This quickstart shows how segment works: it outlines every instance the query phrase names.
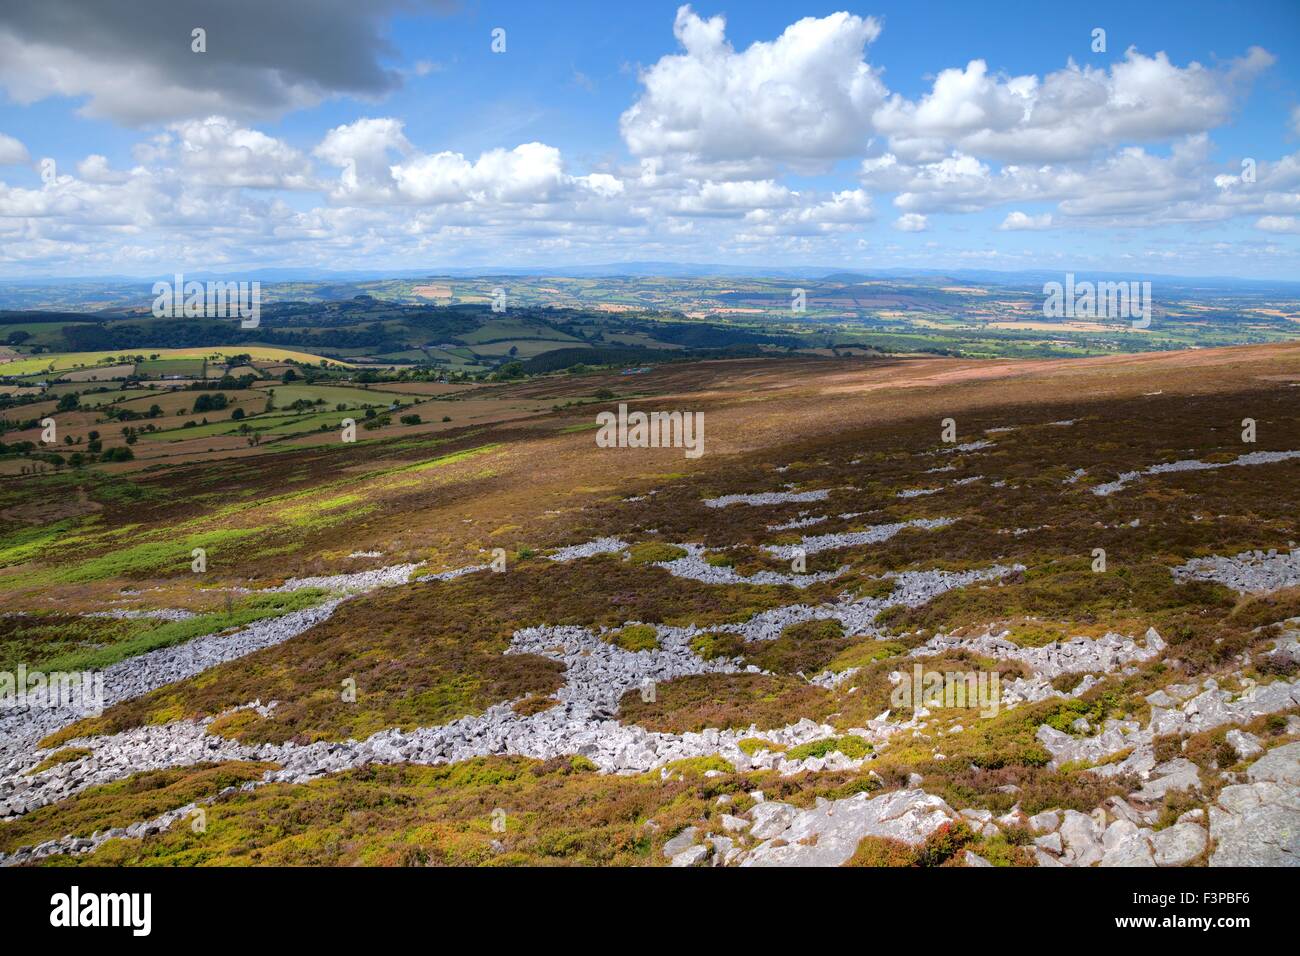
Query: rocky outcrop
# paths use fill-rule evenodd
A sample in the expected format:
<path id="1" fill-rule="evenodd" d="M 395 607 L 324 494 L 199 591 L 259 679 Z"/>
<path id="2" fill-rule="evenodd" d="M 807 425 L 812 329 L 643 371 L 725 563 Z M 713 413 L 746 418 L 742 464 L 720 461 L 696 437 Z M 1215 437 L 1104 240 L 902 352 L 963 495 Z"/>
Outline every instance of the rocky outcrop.
<path id="1" fill-rule="evenodd" d="M 1132 752 L 1122 760 L 1096 768 L 1093 772 L 1110 774 L 1132 772 L 1148 778 L 1156 765 L 1151 749 L 1154 736 L 1170 734 L 1188 735 L 1232 723 L 1247 723 L 1257 717 L 1300 706 L 1300 681 L 1278 680 L 1266 685 L 1247 683 L 1247 689 L 1238 694 L 1220 687 L 1214 678 L 1206 678 L 1199 693 L 1196 685 L 1172 685 L 1147 697 L 1151 707 L 1151 716 L 1146 728 L 1135 721 L 1107 720 L 1099 734 L 1091 736 L 1075 736 L 1045 725 L 1038 727 L 1037 738 L 1053 756 L 1052 767 L 1068 762 L 1098 764 L 1127 750 Z"/>
<path id="2" fill-rule="evenodd" d="M 745 494 L 733 494 L 711 499 L 704 499 L 703 504 L 709 508 L 724 508 L 736 504 L 742 504 L 752 506 L 760 506 L 791 503 L 802 503 L 826 500 L 830 494 L 829 488 L 802 492 L 792 492 L 788 491 Z"/>
<path id="3" fill-rule="evenodd" d="M 971 637 L 960 637 L 937 634 L 920 647 L 910 651 L 911 656 L 928 656 L 956 650 L 964 650 L 979 655 L 1020 661 L 1040 676 L 1050 679 L 1066 673 L 1111 672 L 1129 664 L 1156 659 L 1167 646 L 1155 629 L 1149 628 L 1142 642 L 1112 632 L 1095 639 L 1080 637 L 1067 641 L 1050 643 L 1040 647 L 1025 647 L 1008 640 L 1006 631 L 996 635 L 989 633 Z"/>
<path id="4" fill-rule="evenodd" d="M 407 583 L 420 564 L 412 563 L 384 567 L 366 571 L 333 575 L 289 579 L 284 585 L 268 589 L 268 593 L 288 592 L 310 588 L 318 588 L 323 590 L 354 593 L 368 591 L 380 587 L 391 587 Z"/>
<path id="5" fill-rule="evenodd" d="M 565 563 L 578 559 L 602 554 L 617 553 L 627 550 L 629 545 L 621 539 L 614 537 L 603 537 L 581 544 L 558 549 L 545 556 L 550 560 L 557 562 Z"/>
<path id="6" fill-rule="evenodd" d="M 824 551 L 841 549 L 877 543 L 890 539 L 906 528 L 933 530 L 945 527 L 954 523 L 954 519 L 940 518 L 936 519 L 917 519 L 910 521 L 879 525 L 860 531 L 827 534 L 809 537 L 805 535 L 797 545 L 763 545 L 763 550 L 781 560 L 791 560 L 800 555 L 810 555 Z"/>
<path id="7" fill-rule="evenodd" d="M 177 822 L 194 816 L 200 808 L 198 803 L 190 803 L 183 806 L 167 811 L 148 821 L 139 821 L 126 827 L 114 827 L 104 831 L 97 831 L 86 838 L 68 835 L 58 839 L 47 841 L 32 847 L 21 847 L 11 854 L 0 853 L 0 866 L 17 866 L 35 863 L 48 857 L 65 854 L 80 855 L 93 852 L 110 839 L 140 839 L 169 829 Z M 202 803 L 212 803 L 211 798 Z"/>
<path id="8" fill-rule="evenodd" d="M 755 821 L 755 825 L 763 824 L 761 833 L 770 835 L 740 858 L 739 866 L 841 866 L 852 857 L 862 839 L 868 836 L 890 838 L 917 846 L 942 825 L 957 819 L 957 814 L 940 798 L 916 789 L 908 789 L 873 797 L 864 793 L 836 801 L 823 801 L 811 809 L 802 810 L 777 804 L 759 804 L 768 807 Z"/>
<path id="9" fill-rule="evenodd" d="M 560 704 L 537 714 L 519 715 L 508 701 L 448 724 L 411 731 L 384 730 L 365 740 L 278 747 L 243 747 L 223 738 L 206 736 L 207 720 L 144 728 L 72 743 L 93 748 L 94 755 L 27 778 L 26 771 L 50 754 L 34 750 L 35 742 L 76 718 L 64 713 L 5 715 L 27 735 L 13 744 L 0 784 L 0 817 L 14 816 L 143 769 L 190 765 L 207 760 L 271 760 L 283 766 L 272 779 L 299 782 L 373 762 L 441 763 L 494 754 L 513 754 L 540 758 L 577 754 L 588 757 L 604 772 L 641 773 L 687 757 L 720 755 L 739 769 L 773 769 L 782 774 L 825 769 L 851 769 L 864 763 L 835 752 L 799 761 L 788 760 L 777 749 L 748 754 L 738 747 L 739 740 L 756 735 L 787 748 L 836 735 L 835 728 L 809 721 L 771 730 L 712 730 L 678 735 L 655 733 L 614 719 L 622 694 L 688 675 L 758 669 L 731 659 L 701 660 L 689 645 L 705 628 L 658 626 L 655 650 L 628 652 L 601 639 L 600 632 L 576 627 L 525 628 L 515 634 L 508 653 L 536 653 L 565 663 L 566 683 L 555 695 Z M 105 683 L 108 705 L 297 635 L 330 615 L 339 602 L 335 602 L 260 623 L 233 635 L 202 638 L 116 664 Z M 892 603 L 919 604 L 950 588 L 1003 575 L 1010 569 L 996 567 L 978 572 L 910 572 L 898 575 L 890 598 L 855 601 L 846 596 L 836 603 L 817 607 L 798 605 L 762 613 L 744 624 L 709 628 L 740 633 L 747 640 L 774 639 L 791 622 L 837 618 L 849 633 L 869 632 L 878 613 Z M 850 731 L 878 744 L 897 729 L 882 720 Z"/>
<path id="10" fill-rule="evenodd" d="M 1246 775 L 1249 782 L 1224 787 L 1209 812 L 1210 831 L 1215 841 L 1215 848 L 1209 860 L 1210 866 L 1300 866 L 1300 740 L 1271 750 L 1249 767 Z"/>
<path id="11" fill-rule="evenodd" d="M 1193 559 L 1171 570 L 1176 580 L 1205 580 L 1218 582 L 1243 593 L 1266 593 L 1300 585 L 1300 549 L 1282 553 L 1275 549 L 1265 552 L 1259 550 L 1241 553 L 1231 558 L 1215 556 Z"/>
<path id="12" fill-rule="evenodd" d="M 1128 484 L 1141 478 L 1154 475 L 1190 471 L 1213 470 L 1227 467 L 1269 464 L 1300 458 L 1300 451 L 1285 451 L 1281 452 L 1254 452 L 1242 455 L 1229 462 L 1209 462 L 1198 460 L 1181 460 L 1154 465 L 1142 470 L 1121 473 L 1114 481 L 1097 485 L 1091 488 L 1092 494 L 1100 496 L 1107 496 L 1120 490 Z"/>
<path id="13" fill-rule="evenodd" d="M 688 552 L 685 556 L 669 561 L 655 563 L 674 576 L 710 584 L 788 585 L 801 588 L 837 578 L 848 570 L 847 565 L 832 571 L 809 573 L 790 573 L 771 571 L 760 571 L 748 576 L 740 574 L 734 568 L 709 564 L 706 559 L 707 550 L 698 544 L 686 543 L 679 546 Z"/>
<path id="14" fill-rule="evenodd" d="M 333 599 L 315 607 L 257 622 L 231 634 L 216 633 L 136 656 L 103 669 L 104 708 L 174 682 L 194 676 L 222 663 L 289 640 L 328 618 L 340 602 Z M 33 750 L 38 741 L 86 715 L 79 711 L 63 708 L 16 708 L 0 713 L 0 806 L 0 814 L 16 774 L 21 774 L 44 758 Z"/>

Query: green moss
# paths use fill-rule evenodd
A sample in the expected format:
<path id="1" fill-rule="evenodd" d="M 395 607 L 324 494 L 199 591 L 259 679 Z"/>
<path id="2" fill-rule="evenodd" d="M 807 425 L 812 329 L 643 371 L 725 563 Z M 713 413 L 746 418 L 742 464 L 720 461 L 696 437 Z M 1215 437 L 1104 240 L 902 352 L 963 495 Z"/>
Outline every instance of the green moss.
<path id="1" fill-rule="evenodd" d="M 1027 850 L 1010 842 L 1006 836 L 1000 833 L 993 837 L 985 839 L 970 849 L 985 859 L 995 867 L 1024 867 L 1034 865 L 1034 859 Z"/>
<path id="2" fill-rule="evenodd" d="M 801 760 L 814 757 L 823 757 L 832 752 L 838 752 L 851 759 L 860 759 L 870 754 L 874 747 L 862 737 L 855 735 L 845 735 L 840 737 L 831 737 L 813 741 L 791 748 L 785 753 L 788 760 Z"/>
<path id="3" fill-rule="evenodd" d="M 233 739 L 238 737 L 239 733 L 245 729 L 257 723 L 259 716 L 256 710 L 250 708 L 246 708 L 227 713 L 217 717 L 208 725 L 207 732 L 212 735 L 229 737 Z"/>
<path id="4" fill-rule="evenodd" d="M 787 748 L 783 745 L 762 738 L 754 737 L 747 737 L 738 741 L 737 746 L 742 752 L 751 757 L 764 750 L 774 753 L 782 752 Z"/>
<path id="5" fill-rule="evenodd" d="M 1052 643 L 1067 640 L 1068 636 L 1064 628 L 1051 626 L 1031 624 L 1017 624 L 1008 629 L 1007 639 L 1021 647 L 1042 647 Z"/>
<path id="6" fill-rule="evenodd" d="M 856 598 L 860 600 L 871 599 L 885 599 L 895 590 L 895 581 L 891 578 L 872 578 L 858 585 L 853 592 Z"/>
<path id="7" fill-rule="evenodd" d="M 1112 690 L 1102 693 L 1060 702 L 1051 713 L 1047 715 L 1044 722 L 1055 729 L 1065 733 L 1080 734 L 1082 731 L 1075 731 L 1072 726 L 1078 718 L 1083 717 L 1094 727 L 1098 726 L 1110 717 L 1125 717 L 1133 711 L 1133 703 Z"/>
<path id="8" fill-rule="evenodd" d="M 827 669 L 839 672 L 855 667 L 863 667 L 876 662 L 905 654 L 908 649 L 906 645 L 896 641 L 885 641 L 865 640 L 846 649 L 827 665 Z"/>
<path id="9" fill-rule="evenodd" d="M 649 564 L 667 562 L 684 557 L 689 553 L 684 549 L 670 544 L 658 542 L 640 542 L 631 546 L 628 550 L 631 562 L 638 564 Z"/>
<path id="10" fill-rule="evenodd" d="M 1098 767 L 1121 763 L 1133 753 L 1133 748 L 1126 748 L 1115 753 L 1109 755 L 1098 761 L 1068 761 L 1058 766 L 1058 772 L 1066 775 L 1092 769 Z"/>
<path id="11" fill-rule="evenodd" d="M 667 769 L 671 772 L 679 773 L 685 776 L 703 776 L 706 772 L 715 771 L 726 774 L 735 773 L 735 767 L 728 761 L 717 755 L 710 755 L 680 759 L 667 764 Z"/>
<path id="12" fill-rule="evenodd" d="M 602 640 L 615 645 L 625 650 L 634 652 L 638 651 L 653 650 L 658 648 L 657 630 L 653 625 L 638 624 L 627 626 L 618 630 L 602 634 Z"/>
<path id="13" fill-rule="evenodd" d="M 738 657 L 743 653 L 745 646 L 745 640 L 738 635 L 726 632 L 708 632 L 695 636 L 690 643 L 691 649 L 700 657 L 705 660 L 711 660 L 723 657 Z"/>
<path id="14" fill-rule="evenodd" d="M 156 621 L 104 618 L 46 613 L 35 613 L 18 616 L 0 616 L 0 670 L 15 671 L 21 663 L 31 668 L 40 668 L 51 658 L 97 645 L 105 645 L 130 638 L 158 625 Z"/>

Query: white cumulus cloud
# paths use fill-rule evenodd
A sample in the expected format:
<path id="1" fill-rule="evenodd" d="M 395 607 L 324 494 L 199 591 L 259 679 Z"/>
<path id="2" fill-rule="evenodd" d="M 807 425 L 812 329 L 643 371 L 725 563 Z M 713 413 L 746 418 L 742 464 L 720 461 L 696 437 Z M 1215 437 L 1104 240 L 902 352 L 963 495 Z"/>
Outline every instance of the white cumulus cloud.
<path id="1" fill-rule="evenodd" d="M 999 228 L 1005 231 L 1040 230 L 1051 228 L 1053 223 L 1052 214 L 1044 213 L 1040 215 L 1030 215 L 1020 211 L 1012 211 L 1005 218 Z"/>
<path id="2" fill-rule="evenodd" d="M 1270 215 L 1261 217 L 1255 222 L 1255 228 L 1266 232 L 1290 234 L 1300 234 L 1300 217 L 1292 216 L 1280 216 Z"/>
<path id="3" fill-rule="evenodd" d="M 0 165 L 19 165 L 28 163 L 30 159 L 28 151 L 23 143 L 14 137 L 0 133 Z"/>
<path id="4" fill-rule="evenodd" d="M 176 153 L 183 168 L 204 184 L 237 187 L 304 189 L 313 185 L 310 165 L 307 157 L 284 142 L 220 116 L 213 116 L 202 120 L 192 120 L 174 124 L 170 128 L 176 137 Z"/>
<path id="5" fill-rule="evenodd" d="M 1010 77 L 991 75 L 985 60 L 971 60 L 964 69 L 951 68 L 940 71 L 930 92 L 915 102 L 894 94 L 872 117 L 876 128 L 889 135 L 891 151 L 912 161 L 935 160 L 953 146 L 965 153 L 1011 162 L 1043 162 L 1084 158 L 1118 144 L 1148 142 L 1207 131 L 1226 122 L 1241 91 L 1276 59 L 1257 46 L 1218 70 L 1193 62 L 1179 68 L 1163 51 L 1148 57 L 1131 48 L 1108 70 L 1073 63 L 1042 78 L 1032 75 Z"/>
<path id="6" fill-rule="evenodd" d="M 751 160 L 801 162 L 825 160 L 852 154 L 862 146 L 868 133 L 870 113 L 882 102 L 886 92 L 874 69 L 863 59 L 864 48 L 881 33 L 878 21 L 841 12 L 822 18 L 806 17 L 792 24 L 775 40 L 757 42 L 739 52 L 726 39 L 724 17 L 701 18 L 685 5 L 678 9 L 673 31 L 684 52 L 663 57 L 640 74 L 645 91 L 621 119 L 622 132 L 630 151 L 639 156 L 683 156 L 706 162 Z"/>

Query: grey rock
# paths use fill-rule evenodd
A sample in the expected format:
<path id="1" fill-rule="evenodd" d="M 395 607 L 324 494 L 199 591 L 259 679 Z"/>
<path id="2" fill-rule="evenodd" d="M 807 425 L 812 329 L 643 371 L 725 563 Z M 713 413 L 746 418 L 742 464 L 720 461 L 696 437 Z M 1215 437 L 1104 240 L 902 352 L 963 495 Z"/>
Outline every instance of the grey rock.
<path id="1" fill-rule="evenodd" d="M 1300 740 L 1270 750 L 1247 769 L 1247 778 L 1252 782 L 1270 781 L 1300 785 Z"/>
<path id="2" fill-rule="evenodd" d="M 710 837 L 709 842 L 712 847 L 711 864 L 716 867 L 726 865 L 728 857 L 734 854 L 735 840 L 721 835 Z"/>
<path id="3" fill-rule="evenodd" d="M 957 816 L 943 800 L 919 790 L 909 789 L 872 797 L 862 793 L 800 812 L 779 842 L 768 840 L 753 849 L 741 866 L 839 866 L 851 858 L 862 838 L 872 836 L 896 839 L 912 845 L 920 844 L 931 833 Z"/>
<path id="4" fill-rule="evenodd" d="M 1226 733 L 1225 737 L 1226 741 L 1236 752 L 1242 760 L 1250 759 L 1264 750 L 1259 738 L 1254 735 L 1234 728 Z"/>
<path id="5" fill-rule="evenodd" d="M 709 847 L 698 843 L 674 855 L 671 859 L 671 867 L 692 867 L 702 864 L 709 856 Z"/>
<path id="6" fill-rule="evenodd" d="M 1300 866 L 1300 789 L 1293 784 L 1267 781 L 1227 786 L 1220 792 L 1217 803 L 1209 809 L 1210 832 L 1215 840 L 1215 848 L 1209 860 L 1211 866 Z"/>
<path id="7" fill-rule="evenodd" d="M 1039 832 L 1054 831 L 1060 826 L 1060 815 L 1055 811 L 1050 811 L 1041 812 L 1030 817 L 1028 821 L 1031 828 Z"/>
<path id="8" fill-rule="evenodd" d="M 697 827 L 689 826 L 667 841 L 663 847 L 663 853 L 665 857 L 673 858 L 688 849 L 695 844 L 699 831 Z"/>
<path id="9" fill-rule="evenodd" d="M 1169 791 L 1179 790 L 1200 791 L 1200 779 L 1199 768 L 1189 760 L 1178 757 L 1157 766 L 1153 772 L 1154 776 L 1134 795 L 1137 799 L 1148 802 L 1161 801 Z"/>
<path id="10" fill-rule="evenodd" d="M 1256 551 L 1239 553 L 1233 559 L 1216 556 L 1194 559 L 1172 570 L 1177 580 L 1207 580 L 1216 581 L 1243 593 L 1266 593 L 1300 584 L 1300 551 L 1285 553 Z M 1272 455 L 1294 457 L 1296 452 L 1277 452 Z M 1270 453 L 1254 453 L 1261 456 Z M 1284 460 L 1271 458 L 1262 460 Z"/>
<path id="11" fill-rule="evenodd" d="M 1127 819 L 1117 819 L 1110 824 L 1103 833 L 1102 840 L 1104 849 L 1108 851 L 1117 847 L 1122 843 L 1137 835 L 1140 829 L 1135 823 Z"/>
<path id="12" fill-rule="evenodd" d="M 1190 822 L 1177 824 L 1166 829 L 1153 832 L 1150 838 L 1155 863 L 1159 866 L 1179 866 L 1187 864 L 1204 852 L 1208 841 L 1207 833 L 1202 827 Z"/>
<path id="13" fill-rule="evenodd" d="M 1063 674 L 1079 672 L 1109 672 L 1127 664 L 1155 659 L 1165 649 L 1165 643 L 1153 629 L 1149 629 L 1142 642 L 1114 633 L 1095 639 L 1080 637 L 1036 647 L 1023 647 L 1007 639 L 1005 634 L 986 633 L 968 638 L 939 634 L 911 652 L 911 656 L 924 656 L 958 650 L 963 650 L 984 656 L 1018 660 L 1030 667 L 1037 676 L 1051 679 Z"/>
<path id="14" fill-rule="evenodd" d="M 1133 831 L 1107 845 L 1100 866 L 1105 867 L 1152 867 L 1156 865 L 1153 853 L 1148 839 L 1150 831 L 1133 828 Z M 1112 827 L 1120 825 L 1121 821 L 1117 821 Z M 1109 828 L 1106 836 L 1110 835 Z"/>
<path id="15" fill-rule="evenodd" d="M 1101 838 L 1101 832 L 1096 821 L 1092 816 L 1073 810 L 1066 810 L 1058 833 L 1064 842 L 1066 862 L 1073 866 L 1090 866 L 1100 862 L 1104 854 Z"/>
<path id="16" fill-rule="evenodd" d="M 750 829 L 750 835 L 756 839 L 763 840 L 778 836 L 790 827 L 799 811 L 793 806 L 778 802 L 763 802 L 750 809 L 749 815 L 753 823 Z"/>
<path id="17" fill-rule="evenodd" d="M 1055 832 L 1034 838 L 1034 842 L 1037 847 L 1051 852 L 1057 855 L 1061 854 L 1064 848 L 1060 834 Z"/>

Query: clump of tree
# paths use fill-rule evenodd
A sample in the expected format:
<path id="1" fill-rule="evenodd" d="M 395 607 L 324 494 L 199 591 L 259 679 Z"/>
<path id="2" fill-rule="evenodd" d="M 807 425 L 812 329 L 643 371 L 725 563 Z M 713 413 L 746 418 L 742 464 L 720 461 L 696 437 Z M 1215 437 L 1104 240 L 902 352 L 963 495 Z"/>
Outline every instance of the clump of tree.
<path id="1" fill-rule="evenodd" d="M 227 396 L 219 391 L 214 393 L 205 393 L 198 396 L 192 409 L 193 413 L 198 413 L 223 410 L 228 407 L 229 401 Z"/>
<path id="2" fill-rule="evenodd" d="M 518 361 L 511 361 L 501 366 L 496 372 L 491 375 L 492 380 L 497 381 L 506 381 L 524 378 L 524 371 L 523 364 Z"/>

